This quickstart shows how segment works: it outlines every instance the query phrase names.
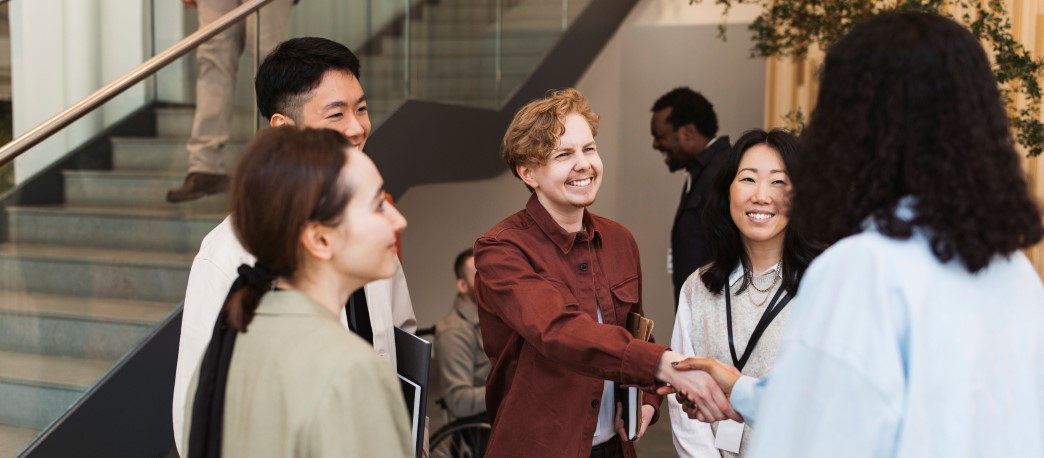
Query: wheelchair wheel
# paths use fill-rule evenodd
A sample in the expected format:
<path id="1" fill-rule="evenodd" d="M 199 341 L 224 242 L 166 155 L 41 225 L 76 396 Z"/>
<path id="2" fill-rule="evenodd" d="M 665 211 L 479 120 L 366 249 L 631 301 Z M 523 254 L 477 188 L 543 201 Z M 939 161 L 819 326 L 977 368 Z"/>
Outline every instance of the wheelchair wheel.
<path id="1" fill-rule="evenodd" d="M 483 456 L 491 429 L 490 425 L 484 422 L 472 423 L 459 423 L 454 422 L 447 425 L 435 432 L 430 441 L 430 458 L 477 458 Z"/>

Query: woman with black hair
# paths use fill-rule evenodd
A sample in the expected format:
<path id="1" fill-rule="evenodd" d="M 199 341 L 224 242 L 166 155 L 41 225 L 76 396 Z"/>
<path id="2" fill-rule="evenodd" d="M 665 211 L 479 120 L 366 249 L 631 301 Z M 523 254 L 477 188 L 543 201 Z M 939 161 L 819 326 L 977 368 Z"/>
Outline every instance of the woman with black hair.
<path id="1" fill-rule="evenodd" d="M 334 130 L 282 127 L 262 130 L 245 150 L 232 178 L 231 199 L 232 219 L 236 236 L 257 260 L 255 266 L 240 265 L 239 276 L 230 291 L 201 364 L 190 385 L 186 421 L 188 457 L 246 456 L 255 457 L 367 456 L 412 457 L 408 422 L 401 392 L 391 367 L 361 338 L 347 330 L 340 317 L 350 294 L 369 282 L 391 276 L 396 270 L 396 235 L 407 225 L 401 214 L 385 202 L 383 181 L 372 161 L 342 135 Z"/>
<path id="2" fill-rule="evenodd" d="M 783 130 L 766 131 L 758 129 L 746 132 L 733 146 L 715 179 L 703 217 L 709 245 L 712 250 L 712 261 L 691 275 L 682 286 L 671 346 L 676 351 L 690 356 L 699 355 L 729 361 L 745 374 L 760 378 L 769 371 L 775 358 L 781 336 L 792 306 L 788 304 L 796 293 L 802 273 L 819 251 L 788 223 L 792 184 L 790 176 L 798 155 L 797 139 Z M 681 457 L 743 456 L 750 431 L 741 424 L 727 419 L 714 425 L 689 421 L 678 402 L 669 397 L 674 444 Z"/>
<path id="3" fill-rule="evenodd" d="M 1040 206 L 1031 198 L 1009 128 L 1007 116 L 987 55 L 972 34 L 958 23 L 931 13 L 904 12 L 879 15 L 857 25 L 829 49 L 822 68 L 818 103 L 803 139 L 802 168 L 796 170 L 792 222 L 818 240 L 832 244 L 809 268 L 802 283 L 800 303 L 790 318 L 774 370 L 762 381 L 736 376 L 721 364 L 706 360 L 690 360 L 677 367 L 710 371 L 748 423 L 757 421 L 750 456 L 795 457 L 919 457 L 1044 456 L 1044 285 L 1020 249 L 1039 243 L 1044 235 Z M 698 417 L 712 420 L 707 412 L 689 410 Z"/>

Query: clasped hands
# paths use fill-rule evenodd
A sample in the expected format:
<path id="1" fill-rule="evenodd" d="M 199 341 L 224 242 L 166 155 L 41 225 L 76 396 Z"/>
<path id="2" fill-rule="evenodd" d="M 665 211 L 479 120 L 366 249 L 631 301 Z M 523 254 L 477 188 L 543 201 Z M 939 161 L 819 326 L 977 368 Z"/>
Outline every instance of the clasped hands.
<path id="1" fill-rule="evenodd" d="M 657 373 L 657 378 L 670 384 L 659 388 L 656 393 L 663 396 L 673 393 L 689 418 L 708 423 L 731 419 L 742 423 L 743 417 L 734 411 L 728 399 L 735 383 L 741 374 L 736 368 L 712 358 L 692 357 L 679 361 L 675 359 L 669 362 L 669 367 L 664 367 L 664 363 L 669 361 L 669 354 L 678 355 L 673 352 L 666 352 Z"/>

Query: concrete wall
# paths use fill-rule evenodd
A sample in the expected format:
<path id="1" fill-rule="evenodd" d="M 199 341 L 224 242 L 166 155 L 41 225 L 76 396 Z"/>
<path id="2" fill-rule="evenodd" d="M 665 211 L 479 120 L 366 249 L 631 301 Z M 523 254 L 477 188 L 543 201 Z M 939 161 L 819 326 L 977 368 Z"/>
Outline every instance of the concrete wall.
<path id="1" fill-rule="evenodd" d="M 646 313 L 658 322 L 656 338 L 668 341 L 674 318 L 670 280 L 666 272 L 666 253 L 669 242 L 669 232 L 684 178 L 681 174 L 669 175 L 658 152 L 652 151 L 649 130 L 650 107 L 658 96 L 677 86 L 686 85 L 704 93 L 715 105 L 722 131 L 735 137 L 750 127 L 760 127 L 763 119 L 764 61 L 748 59 L 750 44 L 744 23 L 730 26 L 727 43 L 715 38 L 722 11 L 712 4 L 689 5 L 683 0 L 646 0 L 639 3 L 578 84 L 602 119 L 597 139 L 605 167 L 604 180 L 594 212 L 620 221 L 634 233 L 642 253 Z M 498 221 L 523 207 L 529 193 L 506 169 L 504 174 L 491 180 L 412 187 L 397 203 L 410 224 L 403 236 L 404 266 L 420 326 L 430 326 L 448 311 L 454 294 L 452 258 Z M 733 8 L 729 21 L 748 21 L 756 15 L 757 5 Z"/>

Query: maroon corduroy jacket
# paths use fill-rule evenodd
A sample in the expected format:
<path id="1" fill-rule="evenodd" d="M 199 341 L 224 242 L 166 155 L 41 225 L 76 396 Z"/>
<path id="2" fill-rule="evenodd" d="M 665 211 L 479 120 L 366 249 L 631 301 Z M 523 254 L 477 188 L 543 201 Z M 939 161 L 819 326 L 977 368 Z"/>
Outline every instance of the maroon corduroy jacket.
<path id="1" fill-rule="evenodd" d="M 605 379 L 652 390 L 657 366 L 666 346 L 634 340 L 625 328 L 627 312 L 642 313 L 640 256 L 632 235 L 620 224 L 585 211 L 583 220 L 586 230 L 569 234 L 553 220 L 534 195 L 523 210 L 505 219 L 475 242 L 476 285 L 482 336 L 492 367 L 486 385 L 487 409 L 493 428 L 486 457 L 589 457 Z M 661 398 L 647 391 L 644 402 L 657 408 L 657 418 Z M 632 444 L 624 442 L 623 456 L 635 457 Z M 604 324 L 597 323 L 597 305 L 601 304 Z"/>

